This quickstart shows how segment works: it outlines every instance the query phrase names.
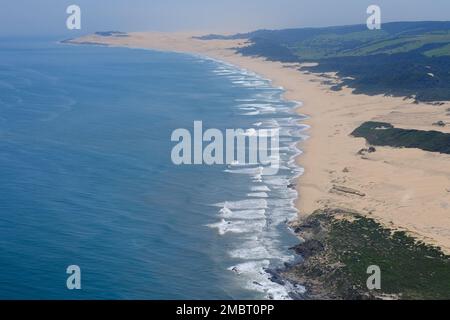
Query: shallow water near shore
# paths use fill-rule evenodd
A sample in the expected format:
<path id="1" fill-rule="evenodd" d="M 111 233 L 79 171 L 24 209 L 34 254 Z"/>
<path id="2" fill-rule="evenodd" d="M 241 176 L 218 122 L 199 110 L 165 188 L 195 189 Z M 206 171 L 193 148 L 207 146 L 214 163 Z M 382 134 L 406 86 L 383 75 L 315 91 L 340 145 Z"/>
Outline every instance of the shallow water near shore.
<path id="1" fill-rule="evenodd" d="M 33 299 L 222 299 L 289 298 L 289 291 L 302 289 L 272 282 L 266 270 L 279 267 L 295 258 L 289 248 L 298 242 L 285 223 L 297 215 L 292 203 L 298 194 L 288 186 L 294 177 L 302 173 L 293 159 L 300 152 L 294 146 L 302 137 L 304 127 L 297 123 L 302 118 L 294 113 L 295 103 L 282 100 L 282 89 L 272 87 L 269 81 L 230 65 L 198 56 L 133 49 L 62 45 L 50 40 L 39 41 L 7 39 L 0 44 L 0 249 L 0 298 Z M 229 129 L 276 128 L 280 130 L 281 167 L 277 175 L 261 176 L 257 168 L 232 166 L 175 166 L 171 161 L 171 132 L 178 128 L 192 129 L 195 120 L 202 120 L 205 128 Z M 82 290 L 66 290 L 66 267 L 75 264 L 82 269 Z"/>

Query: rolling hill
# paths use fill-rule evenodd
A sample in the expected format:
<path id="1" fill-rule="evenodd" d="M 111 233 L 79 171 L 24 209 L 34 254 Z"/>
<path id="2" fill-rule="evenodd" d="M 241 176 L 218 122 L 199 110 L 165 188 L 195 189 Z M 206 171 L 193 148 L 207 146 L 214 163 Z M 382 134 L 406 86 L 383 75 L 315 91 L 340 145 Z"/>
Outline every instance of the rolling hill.
<path id="1" fill-rule="evenodd" d="M 318 28 L 310 28 L 275 30 L 260 30 L 248 33 L 229 36 L 209 35 L 201 38 L 205 40 L 212 39 L 244 39 L 249 41 L 250 45 L 236 50 L 245 55 L 265 57 L 270 60 L 285 62 L 317 62 L 318 66 L 304 67 L 312 72 L 337 72 L 343 82 L 332 88 L 337 91 L 343 86 L 354 88 L 356 93 L 381 94 L 414 98 L 418 101 L 428 102 L 450 100 L 450 22 L 395 22 L 382 24 L 382 30 L 370 30 L 364 25 Z"/>

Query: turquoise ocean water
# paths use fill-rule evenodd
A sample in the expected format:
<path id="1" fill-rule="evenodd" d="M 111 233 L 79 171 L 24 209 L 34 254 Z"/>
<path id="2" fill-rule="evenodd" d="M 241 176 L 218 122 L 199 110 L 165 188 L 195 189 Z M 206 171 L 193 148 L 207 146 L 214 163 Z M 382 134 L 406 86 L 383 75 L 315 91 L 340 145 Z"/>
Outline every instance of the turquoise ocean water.
<path id="1" fill-rule="evenodd" d="M 0 41 L 0 299 L 232 299 L 289 298 L 289 292 L 302 289 L 271 281 L 268 271 L 296 258 L 288 248 L 298 242 L 285 224 L 297 214 L 292 205 L 297 193 L 288 187 L 291 179 L 303 172 L 292 161 L 298 151 L 294 145 L 302 136 L 305 127 L 298 124 L 301 118 L 292 111 L 297 104 L 281 100 L 282 89 L 272 87 L 270 82 L 252 73 L 217 61 L 190 55 L 134 49 L 63 45 L 48 39 L 9 39 Z M 278 128 L 280 132 L 281 169 L 276 176 L 260 176 L 257 170 L 224 165 L 175 166 L 170 157 L 174 144 L 170 139 L 172 131 L 178 128 L 192 129 L 194 120 L 202 120 L 204 128 Z M 70 264 L 81 267 L 81 290 L 68 290 L 66 269 Z"/>

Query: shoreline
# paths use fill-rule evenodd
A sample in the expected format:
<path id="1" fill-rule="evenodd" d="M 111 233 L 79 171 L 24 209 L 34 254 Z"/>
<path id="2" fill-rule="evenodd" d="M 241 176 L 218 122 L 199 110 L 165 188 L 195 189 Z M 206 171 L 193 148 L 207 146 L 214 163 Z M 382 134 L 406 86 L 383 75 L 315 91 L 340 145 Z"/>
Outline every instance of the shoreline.
<path id="1" fill-rule="evenodd" d="M 441 247 L 443 251 L 450 253 L 450 217 L 447 213 L 450 207 L 450 175 L 448 164 L 450 156 L 426 152 L 418 149 L 398 149 L 386 147 L 377 147 L 377 152 L 365 156 L 358 155 L 358 151 L 366 147 L 368 143 L 362 138 L 350 137 L 350 133 L 364 122 L 373 120 L 389 122 L 398 127 L 407 129 L 438 130 L 449 134 L 450 127 L 435 128 L 432 124 L 445 116 L 449 103 L 437 106 L 422 103 L 416 104 L 412 101 L 397 97 L 373 96 L 352 93 L 351 89 L 345 87 L 340 91 L 331 91 L 329 81 L 340 81 L 335 74 L 318 75 L 299 70 L 303 65 L 296 63 L 283 63 L 270 61 L 257 57 L 249 57 L 236 54 L 234 48 L 247 45 L 243 40 L 203 40 L 193 39 L 194 34 L 184 33 L 173 33 L 137 32 L 125 37 L 106 37 L 94 35 L 79 38 L 68 42 L 78 44 L 99 43 L 108 45 L 195 54 L 222 61 L 253 72 L 271 81 L 274 86 L 284 88 L 283 98 L 289 101 L 302 101 L 298 112 L 308 117 L 301 123 L 309 126 L 307 140 L 299 143 L 302 153 L 295 161 L 306 170 L 298 180 L 297 189 L 299 196 L 296 202 L 300 217 L 306 217 L 317 209 L 326 208 L 335 208 L 355 210 L 380 222 L 385 226 L 406 231 L 429 244 Z M 359 191 L 364 197 L 332 192 L 333 187 L 341 185 Z"/>
<path id="2" fill-rule="evenodd" d="M 232 238 L 240 238 L 242 233 L 242 240 L 236 248 L 230 247 L 229 255 L 238 259 L 235 263 L 226 268 L 239 278 L 244 288 L 263 294 L 266 299 L 300 299 L 304 291 L 304 287 L 297 283 L 281 277 L 281 271 L 287 263 L 294 263 L 298 258 L 293 253 L 290 247 L 297 244 L 297 237 L 286 221 L 296 221 L 298 211 L 294 204 L 297 197 L 297 191 L 287 187 L 303 172 L 303 168 L 299 167 L 295 160 L 301 151 L 297 147 L 302 129 L 297 123 L 303 118 L 297 114 L 296 110 L 299 103 L 285 100 L 283 96 L 284 90 L 280 87 L 273 86 L 272 81 L 261 76 L 249 70 L 230 63 L 200 54 L 193 54 L 194 57 L 212 62 L 215 66 L 213 72 L 229 79 L 234 85 L 246 87 L 242 82 L 255 81 L 260 82 L 249 86 L 254 89 L 259 89 L 250 100 L 245 99 L 238 102 L 245 104 L 234 106 L 243 111 L 243 116 L 250 116 L 250 123 L 258 122 L 257 126 L 279 128 L 283 133 L 279 135 L 285 139 L 280 142 L 280 148 L 289 149 L 283 152 L 284 157 L 280 157 L 281 165 L 280 171 L 274 175 L 262 175 L 255 171 L 230 167 L 225 171 L 231 174 L 245 175 L 249 177 L 250 192 L 212 205 L 220 208 L 218 217 L 220 221 L 206 226 L 217 230 L 219 235 L 224 235 L 228 233 L 236 233 Z M 259 231 L 255 230 L 251 232 L 253 240 L 247 237 L 253 223 L 259 224 L 261 218 L 264 222 L 264 227 Z M 266 103 L 276 103 L 282 109 L 265 112 Z M 261 104 L 262 107 L 252 107 L 257 113 L 247 115 L 249 106 L 244 103 Z M 279 237 L 283 238 L 282 244 L 278 245 Z M 286 132 L 295 129 L 295 134 Z"/>

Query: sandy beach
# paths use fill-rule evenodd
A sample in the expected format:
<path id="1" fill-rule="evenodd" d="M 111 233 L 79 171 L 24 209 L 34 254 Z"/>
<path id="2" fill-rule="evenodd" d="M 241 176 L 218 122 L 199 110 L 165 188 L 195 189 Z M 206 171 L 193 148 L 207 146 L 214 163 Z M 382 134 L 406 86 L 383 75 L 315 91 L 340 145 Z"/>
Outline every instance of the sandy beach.
<path id="1" fill-rule="evenodd" d="M 232 49 L 246 44 L 243 40 L 198 40 L 192 38 L 193 34 L 185 33 L 164 33 L 140 32 L 130 33 L 128 37 L 108 37 L 92 35 L 76 39 L 71 43 L 92 43 L 173 51 L 206 55 L 252 71 L 272 81 L 275 86 L 282 86 L 286 90 L 285 99 L 304 102 L 298 112 L 310 117 L 304 122 L 309 125 L 309 138 L 299 146 L 303 153 L 297 160 L 299 165 L 305 168 L 305 174 L 299 178 L 297 185 L 299 196 L 297 204 L 301 217 L 321 208 L 340 208 L 357 211 L 374 219 L 391 228 L 406 230 L 419 239 L 442 248 L 444 252 L 450 253 L 450 155 L 428 152 L 417 149 L 399 149 L 387 147 L 376 147 L 376 152 L 360 156 L 357 151 L 367 147 L 365 139 L 349 136 L 352 131 L 367 120 L 388 122 L 399 128 L 442 131 L 450 134 L 449 103 L 438 105 L 416 103 L 409 99 L 380 96 L 356 95 L 348 88 L 333 92 L 324 81 L 332 79 L 339 81 L 334 74 L 318 75 L 298 70 L 302 65 L 266 61 L 265 59 L 241 56 Z M 357 190 L 358 194 L 335 191 L 341 187 Z M 448 126 L 440 127 L 431 125 L 440 120 L 446 122 Z"/>

